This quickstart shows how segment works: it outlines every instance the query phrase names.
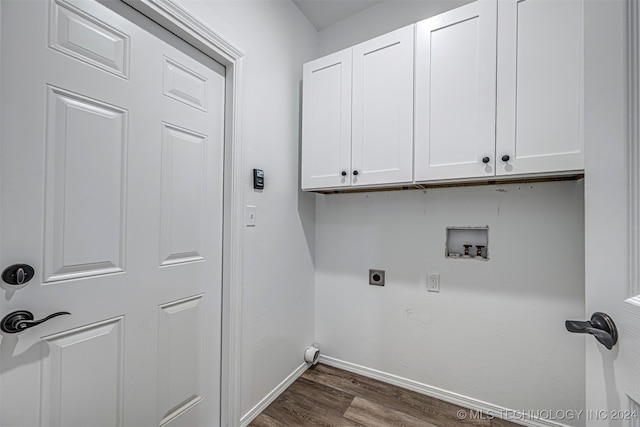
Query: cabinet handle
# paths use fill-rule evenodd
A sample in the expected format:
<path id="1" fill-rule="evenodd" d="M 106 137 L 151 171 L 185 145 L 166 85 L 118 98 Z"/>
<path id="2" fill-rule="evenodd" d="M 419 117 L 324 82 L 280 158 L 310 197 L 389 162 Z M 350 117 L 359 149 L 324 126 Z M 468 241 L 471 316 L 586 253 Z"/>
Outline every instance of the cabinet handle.
<path id="1" fill-rule="evenodd" d="M 503 155 L 502 158 L 501 158 L 503 162 L 508 162 L 510 160 L 510 156 L 508 155 Z"/>
<path id="2" fill-rule="evenodd" d="M 482 160 L 482 162 L 486 164 L 490 162 L 490 158 L 488 157 L 484 157 Z"/>
<path id="3" fill-rule="evenodd" d="M 353 173 L 354 176 L 356 176 L 360 173 L 356 170 L 354 170 Z"/>
<path id="4" fill-rule="evenodd" d="M 347 172 L 343 170 L 341 173 L 341 176 L 346 176 L 347 174 Z"/>

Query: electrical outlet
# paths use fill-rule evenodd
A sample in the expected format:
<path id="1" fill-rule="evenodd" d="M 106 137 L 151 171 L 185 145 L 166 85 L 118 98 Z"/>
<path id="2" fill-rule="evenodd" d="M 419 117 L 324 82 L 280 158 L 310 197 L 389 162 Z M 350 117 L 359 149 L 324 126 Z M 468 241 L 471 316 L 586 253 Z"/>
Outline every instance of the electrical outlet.
<path id="1" fill-rule="evenodd" d="M 430 292 L 439 292 L 440 290 L 440 275 L 438 274 L 429 274 L 427 280 L 427 290 Z"/>
<path id="2" fill-rule="evenodd" d="M 369 271 L 369 285 L 384 286 L 385 284 L 385 271 L 383 270 L 371 269 Z"/>

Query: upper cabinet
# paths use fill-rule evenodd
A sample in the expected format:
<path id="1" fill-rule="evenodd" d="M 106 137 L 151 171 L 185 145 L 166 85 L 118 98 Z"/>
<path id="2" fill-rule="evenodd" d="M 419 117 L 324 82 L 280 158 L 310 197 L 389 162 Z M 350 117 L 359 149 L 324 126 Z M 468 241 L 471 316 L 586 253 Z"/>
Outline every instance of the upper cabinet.
<path id="1" fill-rule="evenodd" d="M 496 137 L 497 175 L 544 173 L 582 170 L 584 166 L 583 133 L 583 0 L 551 1 L 546 0 L 506 1 L 500 0 L 498 4 L 497 133 Z"/>
<path id="2" fill-rule="evenodd" d="M 352 54 L 350 48 L 305 64 L 303 70 L 304 87 L 303 92 L 302 139 L 302 173 L 301 180 L 303 189 L 350 186 L 351 158 L 351 96 Z"/>
<path id="3" fill-rule="evenodd" d="M 374 185 L 394 183 L 411 183 L 413 178 L 412 168 L 413 140 L 413 79 L 414 57 L 414 26 L 412 25 L 355 46 L 353 50 L 352 166 L 353 185 Z"/>
<path id="4" fill-rule="evenodd" d="M 496 0 L 481 0 L 417 23 L 415 94 L 415 180 L 420 181 L 493 176 L 495 172 L 496 58 Z"/>
<path id="5" fill-rule="evenodd" d="M 514 0 L 481 0 L 418 23 L 417 27 L 416 60 L 415 180 L 419 182 L 515 175 L 530 175 L 574 173 L 583 169 L 582 106 L 582 48 L 582 1 Z"/>
<path id="6" fill-rule="evenodd" d="M 413 80 L 414 24 L 339 52 L 305 64 L 303 71 L 302 188 L 306 190 L 387 184 L 411 183 L 413 179 L 412 163 L 413 143 Z"/>
<path id="7" fill-rule="evenodd" d="M 311 190 L 364 186 L 371 187 L 453 181 L 522 177 L 577 175 L 584 169 L 583 136 L 583 0 L 480 0 L 306 64 L 304 70 L 302 153 L 302 189 Z"/>

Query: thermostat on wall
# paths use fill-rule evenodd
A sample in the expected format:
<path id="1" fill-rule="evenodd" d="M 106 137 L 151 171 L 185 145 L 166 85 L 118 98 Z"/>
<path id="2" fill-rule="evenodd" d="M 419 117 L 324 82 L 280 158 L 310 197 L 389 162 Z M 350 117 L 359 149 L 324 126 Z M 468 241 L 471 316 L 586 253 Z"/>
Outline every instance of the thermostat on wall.
<path id="1" fill-rule="evenodd" d="M 253 183 L 254 189 L 257 189 L 262 190 L 264 187 L 264 174 L 263 170 L 259 169 L 253 169 Z"/>

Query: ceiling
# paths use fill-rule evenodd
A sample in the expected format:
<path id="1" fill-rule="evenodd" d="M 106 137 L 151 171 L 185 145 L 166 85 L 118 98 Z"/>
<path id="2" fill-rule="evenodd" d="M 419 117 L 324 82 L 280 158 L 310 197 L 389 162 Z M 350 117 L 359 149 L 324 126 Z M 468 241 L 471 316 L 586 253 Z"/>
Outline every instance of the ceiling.
<path id="1" fill-rule="evenodd" d="M 385 0 L 292 0 L 296 5 L 316 28 L 317 30 L 321 30 L 363 10 L 372 6 L 383 2 Z"/>

